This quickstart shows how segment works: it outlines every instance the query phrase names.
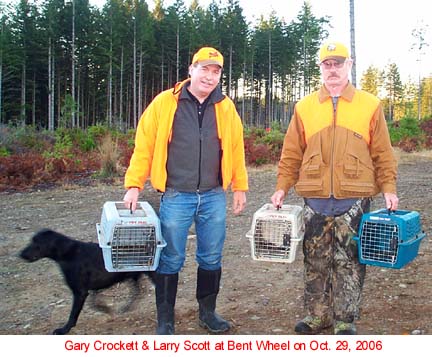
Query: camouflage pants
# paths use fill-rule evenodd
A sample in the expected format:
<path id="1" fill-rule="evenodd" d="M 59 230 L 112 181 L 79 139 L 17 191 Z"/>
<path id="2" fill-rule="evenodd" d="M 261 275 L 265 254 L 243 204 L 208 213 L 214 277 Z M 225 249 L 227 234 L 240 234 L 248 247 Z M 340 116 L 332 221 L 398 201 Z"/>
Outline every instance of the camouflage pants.
<path id="1" fill-rule="evenodd" d="M 305 205 L 304 215 L 305 221 L 305 233 L 303 242 L 304 264 L 304 277 L 305 283 L 304 296 L 305 308 L 309 315 L 318 316 L 329 325 L 335 320 L 349 322 L 359 317 L 359 307 L 366 270 L 365 265 L 359 263 L 358 258 L 357 243 L 351 238 L 357 234 L 362 214 L 370 210 L 370 199 L 359 199 L 350 209 L 347 213 L 336 217 L 324 216 L 313 211 L 309 206 Z"/>

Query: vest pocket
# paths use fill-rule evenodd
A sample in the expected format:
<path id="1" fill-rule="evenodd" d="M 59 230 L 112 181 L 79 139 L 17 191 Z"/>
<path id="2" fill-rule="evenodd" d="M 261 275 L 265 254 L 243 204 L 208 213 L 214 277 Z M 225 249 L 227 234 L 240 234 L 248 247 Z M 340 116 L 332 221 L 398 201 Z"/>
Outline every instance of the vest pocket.
<path id="1" fill-rule="evenodd" d="M 302 180 L 295 184 L 295 189 L 300 196 L 303 196 L 303 193 L 306 197 L 309 195 L 315 192 L 322 194 L 323 184 L 322 179 L 318 179 L 316 180 Z"/>
<path id="2" fill-rule="evenodd" d="M 363 171 L 364 170 L 360 160 L 356 157 L 352 155 L 347 155 L 343 164 L 343 172 L 346 177 L 353 178 L 359 178 Z"/>
<path id="3" fill-rule="evenodd" d="M 362 197 L 366 197 L 375 194 L 375 185 L 372 183 L 367 182 L 351 181 L 341 181 L 340 184 L 340 188 L 343 193 L 349 195 L 349 196 Z"/>
<path id="4" fill-rule="evenodd" d="M 374 176 L 374 170 L 371 158 L 370 159 L 369 148 L 366 142 L 362 139 L 354 135 L 348 135 L 345 155 L 343 156 L 342 169 L 344 176 L 349 179 L 360 179 L 365 176 L 369 177 Z"/>
<path id="5" fill-rule="evenodd" d="M 316 178 L 321 177 L 322 172 L 324 164 L 322 158 L 320 147 L 318 140 L 317 142 L 311 143 L 311 147 L 305 152 L 305 156 L 300 170 L 300 177 L 312 178 Z"/>
<path id="6" fill-rule="evenodd" d="M 313 177 L 320 176 L 320 171 L 321 173 L 320 166 L 321 168 L 320 161 L 321 160 L 311 158 L 311 159 L 308 164 L 305 165 L 304 171 L 307 177 Z"/>

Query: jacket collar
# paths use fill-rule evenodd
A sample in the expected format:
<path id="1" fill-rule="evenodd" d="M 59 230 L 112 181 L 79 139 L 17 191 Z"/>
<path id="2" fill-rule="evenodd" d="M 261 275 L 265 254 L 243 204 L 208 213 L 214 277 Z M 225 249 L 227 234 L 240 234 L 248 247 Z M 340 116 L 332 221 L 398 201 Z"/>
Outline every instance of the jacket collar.
<path id="1" fill-rule="evenodd" d="M 345 87 L 340 96 L 341 97 L 345 99 L 346 101 L 351 102 L 354 96 L 356 88 L 353 86 L 349 81 L 346 87 Z M 322 85 L 318 92 L 318 95 L 320 103 L 322 103 L 328 99 L 330 97 L 331 97 L 329 92 L 325 85 Z"/>

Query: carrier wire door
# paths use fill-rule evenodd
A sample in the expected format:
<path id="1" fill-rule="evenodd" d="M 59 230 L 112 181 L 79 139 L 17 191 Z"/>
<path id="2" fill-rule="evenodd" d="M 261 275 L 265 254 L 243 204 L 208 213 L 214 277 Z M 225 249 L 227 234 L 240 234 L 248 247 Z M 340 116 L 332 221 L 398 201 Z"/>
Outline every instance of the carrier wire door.
<path id="1" fill-rule="evenodd" d="M 358 244 L 359 262 L 365 264 L 398 269 L 403 267 L 417 256 L 421 240 L 425 237 L 425 233 L 421 229 L 421 224 L 419 212 L 403 210 L 389 211 L 386 208 L 368 213 L 363 214 L 360 225 L 358 237 L 354 237 Z"/>
<path id="2" fill-rule="evenodd" d="M 113 268 L 118 269 L 129 266 L 153 266 L 157 247 L 156 228 L 154 225 L 144 225 L 130 226 L 116 225 L 114 227 L 113 236 L 111 244 L 112 254 L 112 262 Z"/>
<path id="3" fill-rule="evenodd" d="M 157 269 L 161 251 L 166 244 L 162 237 L 159 219 L 152 207 L 148 202 L 137 202 L 137 209 L 133 212 L 125 208 L 123 202 L 115 202 L 109 201 L 104 204 L 101 219 L 101 223 L 97 225 L 97 229 L 99 244 L 102 250 L 106 269 L 111 272 L 132 271 L 152 271 Z"/>
<path id="4" fill-rule="evenodd" d="M 273 204 L 265 204 L 254 213 L 251 230 L 245 235 L 249 238 L 251 246 L 251 255 L 254 260 L 277 262 L 292 263 L 295 259 L 298 242 L 302 241 L 304 233 L 302 207 L 293 205 L 284 205 L 279 209 L 274 208 Z"/>

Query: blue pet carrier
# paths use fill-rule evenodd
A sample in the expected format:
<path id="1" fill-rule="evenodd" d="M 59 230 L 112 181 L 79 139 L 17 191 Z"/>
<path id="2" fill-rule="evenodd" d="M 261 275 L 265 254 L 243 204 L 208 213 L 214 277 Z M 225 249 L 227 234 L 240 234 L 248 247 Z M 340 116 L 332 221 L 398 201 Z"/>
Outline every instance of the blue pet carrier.
<path id="1" fill-rule="evenodd" d="M 353 238 L 358 242 L 359 261 L 364 264 L 400 269 L 415 258 L 417 256 L 421 240 L 425 237 L 425 233 L 421 229 L 420 214 L 415 211 L 406 211 L 402 210 L 390 211 L 386 209 L 382 209 L 362 215 L 358 236 Z"/>

